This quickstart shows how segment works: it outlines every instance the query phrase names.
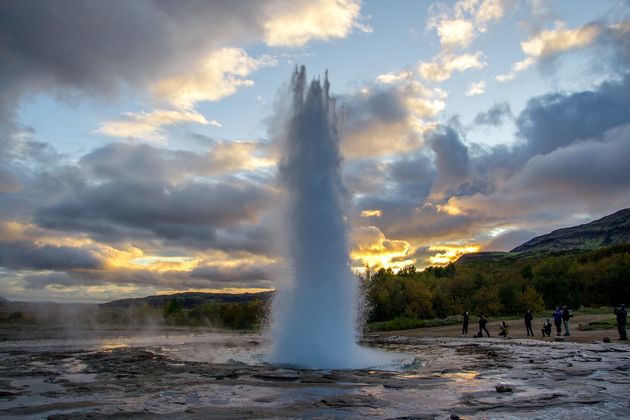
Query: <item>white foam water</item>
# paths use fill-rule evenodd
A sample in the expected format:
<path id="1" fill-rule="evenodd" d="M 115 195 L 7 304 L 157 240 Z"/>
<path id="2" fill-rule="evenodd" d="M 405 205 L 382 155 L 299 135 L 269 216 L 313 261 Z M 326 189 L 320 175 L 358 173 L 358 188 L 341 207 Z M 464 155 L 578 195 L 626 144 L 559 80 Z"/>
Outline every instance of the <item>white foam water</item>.
<path id="1" fill-rule="evenodd" d="M 308 85 L 304 66 L 294 72 L 291 83 L 292 102 L 284 122 L 282 143 L 284 154 L 279 167 L 280 183 L 286 192 L 285 219 L 287 226 L 282 235 L 290 268 L 289 280 L 279 287 L 274 303 L 272 334 L 273 338 L 272 362 L 320 369 L 338 368 L 353 369 L 381 365 L 388 356 L 374 349 L 363 348 L 357 344 L 357 310 L 358 292 L 357 281 L 350 269 L 348 239 L 345 217 L 347 197 L 341 174 L 340 140 L 334 99 L 330 97 L 327 74 L 323 83 L 315 79 Z"/>

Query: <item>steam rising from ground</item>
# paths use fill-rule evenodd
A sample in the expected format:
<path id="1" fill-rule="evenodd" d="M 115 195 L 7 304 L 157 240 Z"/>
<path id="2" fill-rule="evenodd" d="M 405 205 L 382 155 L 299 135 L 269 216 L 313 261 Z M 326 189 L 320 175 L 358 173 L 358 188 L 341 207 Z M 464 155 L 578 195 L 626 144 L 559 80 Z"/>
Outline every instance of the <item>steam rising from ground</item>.
<path id="1" fill-rule="evenodd" d="M 286 231 L 281 233 L 290 267 L 289 282 L 279 289 L 274 305 L 273 346 L 272 362 L 316 368 L 357 368 L 378 364 L 373 351 L 359 347 L 356 343 L 357 319 L 357 283 L 351 271 L 348 256 L 348 238 L 344 214 L 347 200 L 347 195 L 341 176 L 340 142 L 334 100 L 330 96 L 327 75 L 322 84 L 317 78 L 307 85 L 305 67 L 300 67 L 293 75 L 291 83 L 291 103 L 283 130 L 283 156 L 280 166 L 280 181 L 287 193 L 285 216 Z"/>

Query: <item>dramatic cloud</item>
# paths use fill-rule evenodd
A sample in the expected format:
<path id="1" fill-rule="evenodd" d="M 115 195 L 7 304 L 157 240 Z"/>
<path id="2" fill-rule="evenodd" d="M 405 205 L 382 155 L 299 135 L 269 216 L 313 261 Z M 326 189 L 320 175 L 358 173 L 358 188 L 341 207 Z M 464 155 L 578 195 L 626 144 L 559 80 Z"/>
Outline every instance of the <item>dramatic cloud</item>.
<path id="1" fill-rule="evenodd" d="M 11 222 L 0 224 L 0 266 L 13 270 L 20 270 L 17 277 L 4 277 L 0 289 L 9 290 L 14 294 L 20 291 L 26 293 L 30 290 L 53 290 L 66 289 L 69 293 L 88 286 L 94 294 L 92 299 L 111 289 L 127 294 L 142 289 L 145 294 L 160 291 L 173 291 L 204 288 L 243 287 L 272 287 L 270 277 L 277 269 L 275 260 L 241 251 L 230 253 L 219 251 L 207 251 L 197 255 L 184 257 L 146 254 L 140 247 L 116 248 L 97 242 L 84 235 L 69 236 L 33 225 Z"/>
<path id="2" fill-rule="evenodd" d="M 446 50 L 450 50 L 456 47 L 465 48 L 470 45 L 479 33 L 484 33 L 487 29 L 487 24 L 492 21 L 499 20 L 503 17 L 507 9 L 512 7 L 513 1 L 499 0 L 458 0 L 452 8 L 442 4 L 434 4 L 429 8 L 430 18 L 427 25 L 427 29 L 436 29 L 442 47 Z"/>
<path id="3" fill-rule="evenodd" d="M 264 37 L 272 45 L 302 45 L 312 39 L 327 39 L 347 36 L 354 27 L 368 29 L 359 24 L 360 3 L 348 0 L 295 1 L 290 4 L 274 0 L 254 3 L 181 1 L 172 3 L 156 0 L 137 2 L 122 1 L 73 3 L 64 1 L 47 0 L 35 2 L 9 2 L 3 5 L 0 17 L 0 39 L 4 40 L 0 53 L 0 90 L 4 93 L 0 99 L 0 121 L 5 122 L 14 117 L 15 104 L 24 93 L 52 92 L 60 95 L 82 93 L 111 97 L 124 87 L 142 90 L 154 87 L 158 96 L 181 105 L 190 105 L 193 101 L 214 100 L 229 93 L 238 86 L 251 84 L 245 76 L 254 69 L 273 62 L 269 57 L 251 58 L 238 49 L 224 47 L 239 43 L 260 41 Z"/>
<path id="4" fill-rule="evenodd" d="M 415 262 L 412 258 L 413 250 L 408 242 L 400 240 L 393 240 L 387 239 L 383 233 L 376 226 L 367 226 L 356 229 L 352 232 L 351 241 L 353 245 L 351 257 L 357 270 L 363 268 L 367 265 L 371 268 L 385 267 L 400 268 Z"/>
<path id="5" fill-rule="evenodd" d="M 178 184 L 189 178 L 222 175 L 239 172 L 245 172 L 272 165 L 273 161 L 266 156 L 266 151 L 263 144 L 252 142 L 244 142 L 214 141 L 209 144 L 207 152 L 195 152 L 184 150 L 172 150 L 147 144 L 125 143 L 114 143 L 95 150 L 80 159 L 79 166 L 93 178 L 118 181 L 126 180 L 138 183 L 149 183 L 159 180 L 173 184 Z"/>
<path id="6" fill-rule="evenodd" d="M 213 52 L 200 62 L 198 66 L 192 71 L 158 81 L 153 87 L 153 92 L 156 97 L 178 107 L 186 109 L 193 107 L 197 102 L 215 101 L 232 94 L 241 86 L 252 86 L 254 82 L 246 77 L 260 67 L 276 65 L 276 60 L 269 56 L 263 56 L 258 59 L 251 58 L 244 50 L 235 48 L 223 48 Z"/>
<path id="7" fill-rule="evenodd" d="M 397 218 L 396 213 L 413 209 L 421 205 L 429 194 L 435 179 L 436 172 L 429 156 L 420 149 L 415 152 L 392 160 L 387 163 L 380 163 L 376 165 L 363 161 L 358 164 L 348 164 L 344 175 L 352 191 L 356 195 L 355 208 L 356 216 L 360 217 L 363 211 L 380 212 L 378 219 L 372 217 L 369 223 L 387 223 L 392 218 Z"/>
<path id="8" fill-rule="evenodd" d="M 485 92 L 486 85 L 486 81 L 479 81 L 481 82 L 471 83 L 468 87 L 467 92 L 464 94 L 467 96 L 474 96 L 482 94 Z"/>
<path id="9" fill-rule="evenodd" d="M 506 180 L 496 191 L 489 195 L 477 194 L 467 197 L 452 197 L 448 203 L 468 213 L 491 215 L 497 218 L 532 218 L 539 217 L 543 219 L 558 217 L 562 214 L 574 214 L 582 212 L 593 214 L 600 214 L 612 208 L 621 208 L 630 206 L 630 201 L 627 192 L 630 187 L 630 167 L 626 164 L 630 158 L 630 125 L 625 125 L 608 131 L 600 138 L 586 140 L 560 148 L 548 154 L 534 157 L 517 174 Z"/>
<path id="10" fill-rule="evenodd" d="M 67 2 L 43 1 L 8 3 L 4 5 L 0 25 L 0 36 L 4 41 L 1 53 L 5 64 L 0 71 L 0 84 L 12 87 L 13 99 L 24 91 L 52 90 L 57 91 L 64 88 L 75 88 L 88 92 L 109 95 L 120 87 L 122 83 L 143 84 L 159 75 L 193 64 L 199 52 L 208 51 L 218 42 L 235 35 L 229 22 L 247 23 L 247 19 L 241 6 L 226 4 L 207 13 L 202 3 L 176 5 L 155 1 L 149 1 L 131 4 L 123 1 L 72 4 Z M 198 50 L 192 51 L 186 47 L 196 45 Z"/>
<path id="11" fill-rule="evenodd" d="M 212 284 L 223 287 L 269 287 L 273 284 L 269 281 L 269 270 L 262 266 L 250 266 L 238 264 L 232 266 L 208 265 L 197 268 L 190 273 L 191 277 L 196 278 L 202 278 L 210 280 Z"/>
<path id="12" fill-rule="evenodd" d="M 434 154 L 427 154 L 420 149 L 415 154 L 417 161 L 407 158 L 393 160 L 385 165 L 350 166 L 364 177 L 373 179 L 369 184 L 357 184 L 365 188 L 356 202 L 358 217 L 364 212 L 379 210 L 379 217 L 359 218 L 377 227 L 385 237 L 407 242 L 417 255 L 413 259 L 420 265 L 447 261 L 473 246 L 484 249 L 508 249 L 552 228 L 585 221 L 583 214 L 600 216 L 616 209 L 630 206 L 627 196 L 629 173 L 625 162 L 630 149 L 627 112 L 628 77 L 618 81 L 604 83 L 595 90 L 564 94 L 545 95 L 533 98 L 515 120 L 521 142 L 509 147 L 502 145 L 484 149 L 466 142 L 459 127 L 439 126 L 425 134 L 425 143 Z M 506 118 L 514 119 L 508 103 L 497 103 L 487 111 L 479 113 L 473 122 L 477 125 L 501 125 Z M 351 171 L 352 180 L 360 176 Z"/>
<path id="13" fill-rule="evenodd" d="M 497 126 L 501 125 L 506 117 L 510 119 L 514 118 L 510 107 L 508 103 L 504 102 L 494 104 L 491 108 L 486 111 L 482 111 L 477 114 L 474 119 L 474 124 L 479 125 L 493 126 Z"/>
<path id="14" fill-rule="evenodd" d="M 224 181 L 206 184 L 193 182 L 171 185 L 159 182 L 147 183 L 134 183 L 127 180 L 115 180 L 98 185 L 81 188 L 57 204 L 38 210 L 35 220 L 41 227 L 76 232 L 86 232 L 115 241 L 121 241 L 148 234 L 185 246 L 230 249 L 241 246 L 245 249 L 258 248 L 262 245 L 255 238 L 248 238 L 247 223 L 254 222 L 262 209 L 269 193 L 263 187 L 247 182 Z M 222 231 L 233 226 L 234 232 Z M 251 234 L 263 234 L 255 229 Z"/>
<path id="15" fill-rule="evenodd" d="M 193 110 L 189 111 L 171 110 L 154 110 L 156 111 L 137 113 L 124 113 L 125 119 L 104 122 L 96 131 L 103 134 L 110 136 L 126 138 L 136 138 L 157 141 L 164 141 L 166 137 L 166 133 L 163 127 L 185 123 L 195 123 L 205 125 L 209 124 L 217 126 L 221 124 L 214 120 L 208 121 L 205 117 Z"/>
<path id="16" fill-rule="evenodd" d="M 435 154 L 435 162 L 438 172 L 438 176 L 432 190 L 432 196 L 438 199 L 445 194 L 455 192 L 453 189 L 457 187 L 467 176 L 470 170 L 470 161 L 467 147 L 462 143 L 458 134 L 451 127 L 441 127 L 429 134 L 428 139 L 429 144 Z"/>
<path id="17" fill-rule="evenodd" d="M 401 78 L 388 84 L 370 86 L 352 94 L 340 98 L 343 134 L 342 153 L 349 158 L 384 156 L 415 149 L 421 145 L 420 136 L 435 116 L 445 108 L 445 93 L 438 89 L 430 89 L 415 80 Z"/>
<path id="18" fill-rule="evenodd" d="M 453 20 L 441 20 L 436 25 L 437 32 L 440 39 L 440 43 L 446 48 L 451 48 L 457 46 L 464 48 L 468 46 L 472 41 L 474 37 L 474 28 L 472 22 L 462 19 L 457 19 Z"/>
<path id="19" fill-rule="evenodd" d="M 75 247 L 44 245 L 23 241 L 0 241 L 0 266 L 7 268 L 14 269 L 55 270 L 64 270 L 93 269 L 102 268 L 103 260 L 93 251 Z"/>
<path id="20" fill-rule="evenodd" d="M 328 40 L 334 38 L 344 38 L 355 28 L 365 31 L 372 31 L 369 27 L 359 23 L 360 17 L 360 2 L 353 0 L 319 0 L 303 4 L 295 3 L 288 4 L 284 3 L 279 4 L 275 11 L 274 16 L 264 24 L 265 30 L 265 40 L 268 45 L 275 46 L 289 46 L 293 47 L 302 46 L 312 39 Z"/>
<path id="21" fill-rule="evenodd" d="M 432 60 L 418 63 L 419 74 L 426 80 L 434 82 L 442 82 L 448 80 L 454 72 L 461 72 L 472 69 L 481 69 L 487 65 L 482 50 L 474 53 L 455 53 L 459 50 L 466 49 L 475 39 L 478 34 L 485 32 L 490 21 L 501 19 L 507 9 L 511 7 L 512 1 L 484 0 L 460 0 L 452 8 L 440 3 L 434 4 L 429 7 L 430 17 L 427 23 L 427 29 L 435 29 L 440 40 L 441 50 Z M 467 95 L 471 96 L 483 93 L 485 89 L 485 82 L 480 82 L 475 85 L 469 87 Z"/>
<path id="22" fill-rule="evenodd" d="M 0 194 L 5 193 L 15 193 L 20 191 L 22 187 L 18 177 L 8 166 L 6 167 L 0 166 Z"/>
<path id="23" fill-rule="evenodd" d="M 428 258 L 430 265 L 443 265 L 456 260 L 464 254 L 478 252 L 481 247 L 477 244 L 469 244 L 465 245 L 453 244 L 440 244 L 434 245 L 427 249 L 438 253 Z"/>
<path id="24" fill-rule="evenodd" d="M 583 47 L 592 43 L 601 32 L 600 27 L 595 25 L 587 25 L 574 29 L 566 29 L 565 25 L 561 22 L 557 22 L 554 30 L 544 30 L 540 32 L 533 37 L 521 43 L 521 47 L 524 53 L 531 57 L 540 57 L 557 53 L 572 49 Z"/>
<path id="25" fill-rule="evenodd" d="M 516 120 L 518 130 L 518 136 L 526 140 L 528 150 L 530 154 L 547 153 L 560 147 L 582 139 L 586 139 L 602 133 L 607 129 L 630 121 L 630 115 L 627 111 L 630 107 L 630 75 L 626 75 L 620 82 L 604 82 L 597 90 L 578 92 L 570 95 L 554 94 L 545 95 L 531 99 L 523 111 Z"/>
<path id="26" fill-rule="evenodd" d="M 514 2 L 510 0 L 483 0 L 480 4 L 475 13 L 475 20 L 478 25 L 480 25 L 480 31 L 485 31 L 485 23 L 495 20 L 500 20 L 508 9 L 512 7 Z M 469 1 L 462 2 L 459 4 L 473 4 L 478 2 L 467 0 Z"/>
<path id="27" fill-rule="evenodd" d="M 361 213 L 361 217 L 366 218 L 375 217 L 379 217 L 382 215 L 382 211 L 380 210 L 362 210 Z"/>
<path id="28" fill-rule="evenodd" d="M 473 54 L 466 53 L 460 55 L 444 54 L 438 55 L 433 61 L 420 63 L 419 68 L 419 72 L 424 79 L 436 82 L 441 82 L 449 79 L 454 71 L 461 72 L 472 69 L 483 69 L 487 64 L 484 60 L 483 55 L 480 51 Z"/>
<path id="29" fill-rule="evenodd" d="M 525 58 L 513 64 L 509 72 L 497 75 L 495 79 L 501 83 L 515 79 L 518 73 L 524 71 L 539 61 L 553 58 L 563 53 L 581 49 L 594 45 L 598 45 L 605 49 L 613 49 L 614 61 L 618 61 L 622 64 L 627 64 L 630 59 L 630 44 L 627 40 L 630 29 L 630 22 L 626 20 L 622 22 L 608 25 L 601 22 L 595 22 L 573 29 L 567 29 L 564 23 L 560 21 L 555 23 L 555 28 L 550 30 L 541 30 L 533 36 L 521 43 L 521 49 L 526 54 Z"/>

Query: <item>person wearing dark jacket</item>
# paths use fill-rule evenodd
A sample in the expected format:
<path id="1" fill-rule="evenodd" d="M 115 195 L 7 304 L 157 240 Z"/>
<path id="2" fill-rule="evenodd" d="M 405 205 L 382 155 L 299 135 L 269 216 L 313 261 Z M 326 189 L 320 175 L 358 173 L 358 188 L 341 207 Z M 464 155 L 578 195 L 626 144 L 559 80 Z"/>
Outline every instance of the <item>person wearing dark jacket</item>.
<path id="1" fill-rule="evenodd" d="M 549 319 L 548 318 L 542 328 L 542 336 L 545 337 L 545 336 L 550 337 L 552 326 L 552 325 Z"/>
<path id="2" fill-rule="evenodd" d="M 532 328 L 532 324 L 533 316 L 530 310 L 527 310 L 524 319 L 527 332 L 527 336 L 532 336 L 533 338 L 534 334 Z"/>
<path id="3" fill-rule="evenodd" d="M 619 335 L 619 340 L 628 340 L 627 335 L 626 329 L 627 319 L 627 312 L 624 304 L 621 304 L 619 308 L 613 309 L 617 319 L 617 324 Z"/>
<path id="4" fill-rule="evenodd" d="M 571 314 L 569 310 L 568 309 L 567 305 L 564 305 L 562 311 L 562 318 L 565 331 L 564 337 L 565 336 L 570 336 L 570 320 Z"/>
<path id="5" fill-rule="evenodd" d="M 561 335 L 561 331 L 563 318 L 562 311 L 558 305 L 552 315 L 552 316 L 554 320 L 554 324 L 556 328 L 556 336 L 560 336 Z"/>
<path id="6" fill-rule="evenodd" d="M 479 337 L 483 337 L 483 332 L 484 330 L 489 338 L 490 336 L 490 334 L 486 327 L 487 323 L 486 317 L 482 315 L 479 320 L 479 330 L 478 335 Z"/>
<path id="7" fill-rule="evenodd" d="M 468 311 L 467 313 L 466 311 L 463 316 L 463 320 L 462 333 L 463 335 L 467 335 L 468 333 L 469 315 Z"/>

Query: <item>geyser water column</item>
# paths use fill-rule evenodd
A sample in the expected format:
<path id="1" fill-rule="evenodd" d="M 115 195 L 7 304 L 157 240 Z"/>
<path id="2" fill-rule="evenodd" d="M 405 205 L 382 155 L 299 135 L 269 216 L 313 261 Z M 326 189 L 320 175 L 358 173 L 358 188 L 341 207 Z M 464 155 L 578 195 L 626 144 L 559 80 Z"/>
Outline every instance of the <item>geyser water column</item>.
<path id="1" fill-rule="evenodd" d="M 340 141 L 334 101 L 330 96 L 327 75 L 322 83 L 316 79 L 307 85 L 304 66 L 294 72 L 291 84 L 292 102 L 283 129 L 283 157 L 279 166 L 280 181 L 287 195 L 284 212 L 286 230 L 281 232 L 290 272 L 288 282 L 279 287 L 274 304 L 273 334 L 274 346 L 272 354 L 272 362 L 315 368 L 353 368 L 370 364 L 369 351 L 356 345 L 357 317 L 357 284 L 349 265 L 347 231 L 344 212 L 347 200 L 346 192 L 341 175 Z"/>

